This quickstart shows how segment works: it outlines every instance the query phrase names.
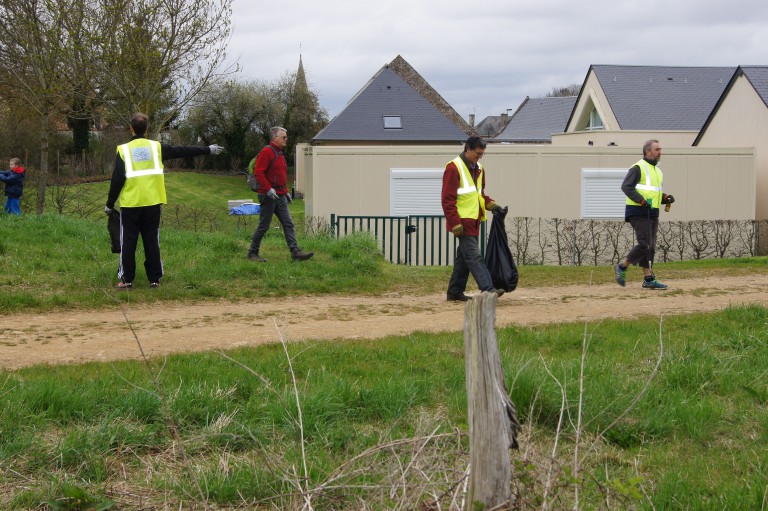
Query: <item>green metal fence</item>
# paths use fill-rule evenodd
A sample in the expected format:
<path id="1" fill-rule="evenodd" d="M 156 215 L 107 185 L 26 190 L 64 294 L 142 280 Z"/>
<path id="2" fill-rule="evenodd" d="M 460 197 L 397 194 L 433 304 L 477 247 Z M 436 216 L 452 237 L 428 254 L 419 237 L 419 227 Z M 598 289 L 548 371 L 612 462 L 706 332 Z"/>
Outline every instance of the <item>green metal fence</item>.
<path id="1" fill-rule="evenodd" d="M 444 266 L 453 264 L 457 244 L 457 239 L 446 230 L 444 216 L 415 215 L 407 216 L 339 216 L 331 214 L 331 226 L 333 234 L 338 237 L 357 232 L 367 232 L 373 236 L 383 255 L 388 261 L 398 264 L 429 266 Z M 480 245 L 481 251 L 484 255 L 486 240 L 486 222 L 481 226 Z"/>

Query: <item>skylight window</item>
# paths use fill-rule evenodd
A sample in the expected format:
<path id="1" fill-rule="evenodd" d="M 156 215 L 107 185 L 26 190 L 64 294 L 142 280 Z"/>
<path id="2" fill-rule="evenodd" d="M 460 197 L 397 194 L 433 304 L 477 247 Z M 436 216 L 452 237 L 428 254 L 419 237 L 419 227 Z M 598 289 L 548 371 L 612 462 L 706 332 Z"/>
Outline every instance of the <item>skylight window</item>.
<path id="1" fill-rule="evenodd" d="M 402 129 L 401 115 L 393 116 L 383 115 L 384 129 Z"/>

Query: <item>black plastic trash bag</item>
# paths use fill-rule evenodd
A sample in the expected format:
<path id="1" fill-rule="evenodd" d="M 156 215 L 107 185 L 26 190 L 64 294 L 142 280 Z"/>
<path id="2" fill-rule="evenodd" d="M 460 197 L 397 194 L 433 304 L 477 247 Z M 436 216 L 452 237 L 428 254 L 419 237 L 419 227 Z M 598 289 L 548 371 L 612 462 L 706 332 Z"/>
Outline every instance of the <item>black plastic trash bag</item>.
<path id="1" fill-rule="evenodd" d="M 514 291 L 518 283 L 518 271 L 509 247 L 504 220 L 508 211 L 508 207 L 504 207 L 500 212 L 494 213 L 488 241 L 485 254 L 485 262 L 491 275 L 494 287 L 509 292 Z"/>
<path id="2" fill-rule="evenodd" d="M 107 227 L 111 243 L 111 253 L 121 253 L 120 230 L 120 212 L 114 209 L 108 214 Z"/>

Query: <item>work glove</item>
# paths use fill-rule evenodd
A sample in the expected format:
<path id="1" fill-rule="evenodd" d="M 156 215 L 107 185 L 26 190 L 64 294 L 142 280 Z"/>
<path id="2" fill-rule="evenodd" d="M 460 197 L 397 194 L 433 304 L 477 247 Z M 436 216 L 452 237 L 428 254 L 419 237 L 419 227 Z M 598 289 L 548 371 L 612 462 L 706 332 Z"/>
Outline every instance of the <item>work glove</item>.
<path id="1" fill-rule="evenodd" d="M 211 154 L 216 155 L 220 154 L 224 149 L 224 147 L 216 144 L 215 144 L 208 146 Z"/>
<path id="2" fill-rule="evenodd" d="M 107 206 L 105 206 L 104 211 L 105 214 L 108 215 L 112 214 L 113 210 L 113 209 Z"/>
<path id="3" fill-rule="evenodd" d="M 271 199 L 276 201 L 280 198 L 279 197 L 276 191 L 272 188 L 270 188 L 266 195 Z"/>
<path id="4" fill-rule="evenodd" d="M 661 201 L 666 204 L 671 204 L 675 202 L 673 195 L 669 194 L 665 196 L 665 200 Z"/>
<path id="5" fill-rule="evenodd" d="M 647 199 L 644 199 L 641 205 L 650 208 L 654 207 L 653 206 L 653 202 L 651 198 Z"/>
<path id="6" fill-rule="evenodd" d="M 461 237 L 463 234 L 463 225 L 461 224 L 456 224 L 458 225 L 454 226 L 451 230 L 453 234 L 457 237 Z"/>
<path id="7" fill-rule="evenodd" d="M 286 201 L 289 205 L 292 201 L 292 198 L 289 192 L 285 194 Z"/>

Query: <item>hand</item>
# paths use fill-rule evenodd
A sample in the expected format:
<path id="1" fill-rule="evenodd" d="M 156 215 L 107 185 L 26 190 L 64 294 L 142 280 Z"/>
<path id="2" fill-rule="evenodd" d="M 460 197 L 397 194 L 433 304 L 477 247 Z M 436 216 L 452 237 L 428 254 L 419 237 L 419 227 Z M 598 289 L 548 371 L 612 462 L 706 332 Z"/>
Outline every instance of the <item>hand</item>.
<path id="1" fill-rule="evenodd" d="M 650 208 L 654 207 L 653 206 L 653 202 L 651 198 L 647 199 L 644 199 L 641 205 Z"/>
<path id="2" fill-rule="evenodd" d="M 452 228 L 451 231 L 456 237 L 461 237 L 463 234 L 463 226 L 462 224 L 458 224 Z"/>
<path id="3" fill-rule="evenodd" d="M 272 188 L 270 188 L 266 195 L 271 199 L 276 201 L 280 198 L 279 197 L 276 191 Z"/>
<path id="4" fill-rule="evenodd" d="M 673 195 L 669 194 L 667 195 L 666 196 L 666 204 L 671 204 L 675 202 L 675 199 Z"/>
<path id="5" fill-rule="evenodd" d="M 113 211 L 113 209 L 105 205 L 104 212 L 107 215 L 111 215 Z"/>
<path id="6" fill-rule="evenodd" d="M 289 205 L 292 201 L 292 198 L 289 192 L 285 194 L 286 200 L 286 201 Z"/>
<path id="7" fill-rule="evenodd" d="M 224 147 L 216 144 L 215 144 L 208 146 L 211 154 L 216 155 L 220 154 L 223 150 L 224 152 Z"/>

